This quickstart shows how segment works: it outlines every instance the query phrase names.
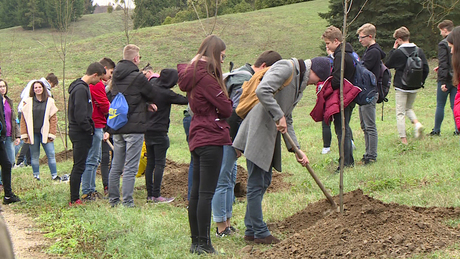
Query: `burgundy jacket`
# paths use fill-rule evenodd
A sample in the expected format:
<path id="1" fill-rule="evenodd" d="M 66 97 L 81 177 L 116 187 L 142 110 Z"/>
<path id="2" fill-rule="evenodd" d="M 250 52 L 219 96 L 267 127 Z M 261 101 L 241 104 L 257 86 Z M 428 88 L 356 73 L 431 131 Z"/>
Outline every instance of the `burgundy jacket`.
<path id="1" fill-rule="evenodd" d="M 190 151 L 202 146 L 214 146 L 231 145 L 232 143 L 229 132 L 229 126 L 225 119 L 229 117 L 232 113 L 232 103 L 222 90 L 215 78 L 208 73 L 206 68 L 207 64 L 205 61 L 199 60 L 196 66 L 195 72 L 195 63 L 189 64 L 178 64 L 177 69 L 179 73 L 178 85 L 182 91 L 187 92 L 187 96 L 193 115 L 190 127 L 189 138 L 189 147 Z"/>

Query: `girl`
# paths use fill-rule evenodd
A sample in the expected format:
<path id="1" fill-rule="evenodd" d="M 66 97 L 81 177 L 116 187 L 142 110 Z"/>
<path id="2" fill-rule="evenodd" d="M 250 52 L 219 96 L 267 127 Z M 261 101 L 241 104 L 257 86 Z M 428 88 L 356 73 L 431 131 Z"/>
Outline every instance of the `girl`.
<path id="1" fill-rule="evenodd" d="M 454 108 L 453 110 L 454 114 L 455 122 L 458 129 L 460 125 L 460 67 L 460 26 L 456 26 L 452 31 L 446 38 L 449 46 L 451 48 L 452 58 L 452 66 L 454 73 L 452 81 L 453 81 L 453 85 L 457 85 L 457 93 L 455 97 Z"/>

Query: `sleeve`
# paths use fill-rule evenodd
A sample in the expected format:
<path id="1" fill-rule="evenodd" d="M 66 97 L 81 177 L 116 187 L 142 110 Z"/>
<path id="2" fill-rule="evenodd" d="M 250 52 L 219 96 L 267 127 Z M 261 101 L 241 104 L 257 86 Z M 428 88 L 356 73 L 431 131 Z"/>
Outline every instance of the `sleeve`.
<path id="1" fill-rule="evenodd" d="M 388 53 L 387 57 L 388 56 L 386 61 L 385 64 L 386 67 L 395 69 L 397 64 L 397 58 L 394 57 L 396 56 L 395 53 L 396 49 L 393 49 Z"/>
<path id="2" fill-rule="evenodd" d="M 220 118 L 228 118 L 231 116 L 233 109 L 231 100 L 226 96 L 224 92 L 221 88 L 220 86 L 214 78 L 213 78 L 208 81 L 212 80 L 212 84 L 211 82 L 206 89 L 207 90 L 202 92 L 207 101 L 209 101 L 219 112 Z"/>
<path id="3" fill-rule="evenodd" d="M 428 62 L 422 49 L 420 49 L 420 56 L 422 60 L 423 66 L 423 83 L 424 85 L 425 81 L 428 76 L 429 72 L 429 67 Z"/>
<path id="4" fill-rule="evenodd" d="M 175 104 L 184 105 L 188 104 L 188 101 L 186 97 L 182 95 L 178 94 L 171 90 L 169 90 L 169 95 L 168 97 L 171 104 Z"/>
<path id="5" fill-rule="evenodd" d="M 24 116 L 21 116 L 20 127 L 20 131 L 21 139 L 23 139 L 28 138 L 27 127 Z"/>
<path id="6" fill-rule="evenodd" d="M 92 100 L 96 105 L 103 115 L 108 114 L 110 105 L 110 103 L 107 97 L 104 86 L 103 86 L 102 82 L 99 82 L 91 88 L 91 92 Z"/>
<path id="7" fill-rule="evenodd" d="M 333 77 L 331 80 L 331 85 L 334 90 L 340 88 L 341 69 L 341 56 L 337 57 L 335 57 L 333 63 L 333 68 L 331 74 Z M 339 52 L 337 53 L 341 55 L 341 52 Z"/>
<path id="8" fill-rule="evenodd" d="M 74 117 L 76 122 L 84 132 L 92 132 L 93 130 L 92 124 L 90 120 L 92 118 L 88 118 L 87 115 L 89 113 L 88 109 L 88 105 L 84 103 L 82 105 L 78 103 L 78 100 L 81 100 L 81 102 L 85 102 L 88 100 L 87 90 L 82 88 L 79 88 L 74 90 L 74 103 L 75 101 L 74 107 L 78 107 L 79 108 L 74 110 Z"/>
<path id="9" fill-rule="evenodd" d="M 136 80 L 138 80 L 139 84 L 140 86 L 141 84 L 141 95 L 145 97 L 143 98 L 146 98 L 148 102 L 153 102 L 153 99 L 156 93 L 156 91 L 154 91 L 154 87 L 150 84 L 148 80 L 145 76 L 139 75 Z"/>
<path id="10" fill-rule="evenodd" d="M 294 130 L 293 123 L 292 114 L 287 114 L 289 115 L 286 115 L 287 128 L 287 132 L 294 142 L 298 149 L 299 148 L 300 150 L 300 144 L 299 144 Z M 285 142 L 285 144 L 289 152 L 294 152 L 294 149 L 286 139 L 285 140 L 283 135 L 283 138 Z"/>
<path id="11" fill-rule="evenodd" d="M 57 114 L 55 114 L 51 116 L 49 120 L 50 126 L 49 132 L 49 136 L 48 137 L 52 138 L 54 140 L 56 138 L 57 128 Z"/>
<path id="12" fill-rule="evenodd" d="M 445 84 L 451 81 L 450 76 L 449 78 L 450 70 L 449 60 L 450 52 L 448 46 L 443 42 L 445 41 L 441 41 L 438 45 L 438 82 L 440 82 L 443 84 Z"/>

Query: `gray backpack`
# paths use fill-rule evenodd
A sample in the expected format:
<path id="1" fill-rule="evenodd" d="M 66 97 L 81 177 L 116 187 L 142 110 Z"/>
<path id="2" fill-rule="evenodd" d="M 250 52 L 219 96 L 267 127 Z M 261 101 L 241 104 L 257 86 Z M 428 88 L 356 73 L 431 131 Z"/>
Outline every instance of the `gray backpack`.
<path id="1" fill-rule="evenodd" d="M 423 87 L 423 64 L 422 60 L 419 56 L 419 48 L 415 46 L 415 49 L 410 55 L 404 47 L 399 49 L 405 54 L 407 58 L 406 65 L 403 71 L 402 84 L 409 89 L 418 89 Z"/>

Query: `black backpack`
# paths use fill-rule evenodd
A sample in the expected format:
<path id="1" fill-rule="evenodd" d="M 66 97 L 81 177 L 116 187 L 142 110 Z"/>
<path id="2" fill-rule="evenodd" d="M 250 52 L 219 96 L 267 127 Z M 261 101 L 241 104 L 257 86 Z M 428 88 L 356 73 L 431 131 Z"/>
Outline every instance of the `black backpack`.
<path id="1" fill-rule="evenodd" d="M 389 92 L 391 85 L 391 74 L 390 70 L 386 67 L 382 61 L 380 63 L 380 73 L 377 82 L 377 90 L 379 94 L 378 98 L 377 103 L 388 102 L 387 96 Z"/>
<path id="2" fill-rule="evenodd" d="M 402 84 L 408 89 L 418 89 L 423 87 L 423 63 L 419 55 L 419 48 L 415 46 L 415 49 L 410 55 L 404 47 L 399 49 L 405 54 L 407 58 L 406 65 L 403 71 Z"/>

